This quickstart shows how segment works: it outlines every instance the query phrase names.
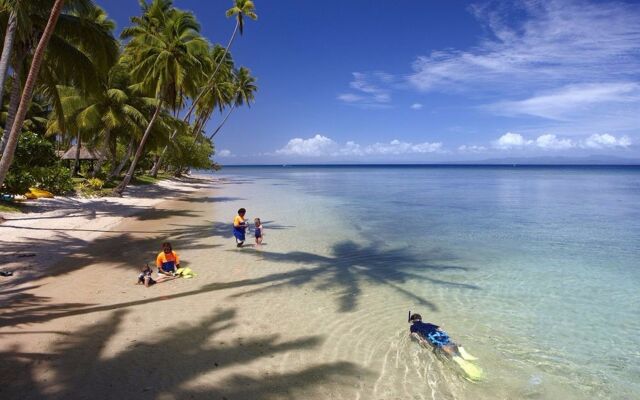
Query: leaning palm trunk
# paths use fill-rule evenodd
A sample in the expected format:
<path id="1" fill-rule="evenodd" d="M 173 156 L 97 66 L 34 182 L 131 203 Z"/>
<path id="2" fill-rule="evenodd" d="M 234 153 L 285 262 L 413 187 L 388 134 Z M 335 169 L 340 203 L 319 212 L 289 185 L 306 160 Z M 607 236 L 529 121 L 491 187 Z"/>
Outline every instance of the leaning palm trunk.
<path id="1" fill-rule="evenodd" d="M 0 141 L 0 155 L 2 154 L 5 148 L 7 139 L 13 123 L 20 102 L 21 86 L 20 82 L 21 80 L 21 76 L 22 63 L 19 63 L 14 72 L 14 80 L 12 89 L 10 99 L 6 123 L 2 138 Z"/>
<path id="2" fill-rule="evenodd" d="M 210 87 L 220 67 L 224 61 L 229 49 L 230 48 L 235 37 L 239 26 L 237 21 L 233 32 L 231 37 L 221 57 L 219 62 L 218 62 L 214 71 L 210 77 L 206 85 L 193 102 L 184 119 L 185 123 L 189 119 L 195 108 L 202 97 L 205 94 L 210 90 Z"/>
<path id="3" fill-rule="evenodd" d="M 48 42 L 53 32 L 65 0 L 56 0 L 52 8 L 49 19 L 34 53 L 29 73 L 26 80 L 19 107 L 7 141 L 6 147 L 0 160 L 0 187 L 3 185 L 5 178 L 12 163 L 18 140 L 26 115 L 30 105 L 36 81 Z"/>
<path id="4" fill-rule="evenodd" d="M 232 104 L 231 108 L 223 120 L 216 129 L 209 137 L 209 140 L 212 140 L 214 136 L 218 133 L 225 123 L 228 118 L 231 114 L 235 108 L 235 104 Z"/>
<path id="5" fill-rule="evenodd" d="M 156 156 L 151 172 L 151 177 L 156 178 L 161 165 L 162 160 L 165 153 L 168 147 L 166 144 L 160 155 Z"/>
<path id="6" fill-rule="evenodd" d="M 154 113 L 145 132 L 137 149 L 128 171 L 120 184 L 114 189 L 114 193 L 121 196 L 127 186 L 130 182 L 133 176 L 135 169 L 144 149 L 145 143 L 149 136 L 153 126 L 160 112 L 162 105 L 162 100 L 158 100 L 158 104 Z"/>
<path id="7" fill-rule="evenodd" d="M 13 48 L 13 42 L 14 42 L 17 25 L 17 15 L 14 9 L 10 14 L 6 31 L 2 53 L 0 57 L 0 104 L 2 103 L 2 99 L 4 92 L 4 86 L 8 70 L 11 55 Z"/>
<path id="8" fill-rule="evenodd" d="M 132 137 L 130 141 L 125 155 L 121 161 L 116 167 L 114 161 L 114 166 L 115 166 L 111 173 L 109 175 L 108 179 L 111 179 L 120 175 L 120 174 L 126 165 L 126 164 L 129 160 L 132 154 L 135 142 L 135 139 Z M 115 157 L 114 160 L 115 162 Z"/>
<path id="9" fill-rule="evenodd" d="M 109 148 L 110 136 L 110 129 L 106 129 L 104 143 L 100 152 L 98 156 L 98 160 L 95 167 L 92 172 L 91 175 L 92 178 L 95 178 L 102 168 L 102 166 L 106 158 L 107 153 Z"/>
<path id="10" fill-rule="evenodd" d="M 200 92 L 193 102 L 187 113 L 183 119 L 183 122 L 188 122 L 192 114 L 203 95 L 207 93 L 210 89 L 210 85 L 211 85 L 230 48 L 238 30 L 239 23 L 237 22 L 231 37 L 215 69 L 204 88 Z M 151 174 L 154 178 L 156 177 L 163 158 L 168 148 L 166 144 L 152 169 Z M 178 130 L 174 130 L 168 140 L 172 141 Z"/>

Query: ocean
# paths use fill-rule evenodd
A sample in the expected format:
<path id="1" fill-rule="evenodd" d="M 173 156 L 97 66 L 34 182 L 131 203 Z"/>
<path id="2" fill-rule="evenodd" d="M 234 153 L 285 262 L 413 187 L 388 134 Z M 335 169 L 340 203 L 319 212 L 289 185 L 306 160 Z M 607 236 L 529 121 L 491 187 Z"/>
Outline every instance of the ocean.
<path id="1" fill-rule="evenodd" d="M 291 275 L 291 263 L 302 265 L 299 273 L 293 274 L 284 291 L 281 285 L 272 289 L 281 299 L 279 308 L 305 300 L 311 316 L 301 329 L 325 335 L 324 345 L 308 359 L 352 362 L 368 371 L 350 391 L 341 392 L 346 398 L 575 399 L 640 399 L 640 166 L 392 166 L 283 166 L 225 167 L 212 175 L 232 182 L 224 190 L 229 210 L 239 206 L 247 207 L 249 217 L 261 217 L 266 233 L 262 259 L 268 262 L 288 261 L 281 271 Z M 423 320 L 440 325 L 477 358 L 485 378 L 479 382 L 467 382 L 452 363 L 418 346 L 408 338 L 407 311 L 422 313 Z"/>

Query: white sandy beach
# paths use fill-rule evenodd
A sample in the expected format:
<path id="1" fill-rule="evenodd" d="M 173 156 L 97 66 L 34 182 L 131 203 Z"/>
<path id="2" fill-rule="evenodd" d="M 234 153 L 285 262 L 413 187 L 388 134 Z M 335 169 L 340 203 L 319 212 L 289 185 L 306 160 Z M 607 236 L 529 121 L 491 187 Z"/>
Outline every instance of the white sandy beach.
<path id="1" fill-rule="evenodd" d="M 236 251 L 226 219 L 242 198 L 215 196 L 227 182 L 196 179 L 184 181 L 165 181 L 158 185 L 139 188 L 123 199 L 65 199 L 42 201 L 48 206 L 38 213 L 11 215 L 0 228 L 5 269 L 15 269 L 15 276 L 2 280 L 2 310 L 0 314 L 1 398 L 225 398 L 229 399 L 314 398 L 354 397 L 367 373 L 365 369 L 332 354 L 320 356 L 328 327 L 318 325 L 317 319 L 301 325 L 300 314 L 334 307 L 333 297 L 325 294 L 315 298 L 310 309 L 307 302 L 293 301 L 286 294 L 286 285 L 305 279 L 305 269 L 289 271 L 289 263 L 264 261 L 253 247 Z M 163 240 L 171 240 L 182 259 L 182 264 L 192 267 L 199 276 L 190 280 L 182 279 L 162 283 L 148 289 L 134 284 L 141 263 L 153 261 Z M 313 290 L 304 289 L 295 296 L 300 300 L 313 295 Z M 278 237 L 278 224 L 270 223 L 274 238 Z M 224 203 L 224 216 L 214 209 Z M 167 200 L 158 200 L 160 191 Z"/>

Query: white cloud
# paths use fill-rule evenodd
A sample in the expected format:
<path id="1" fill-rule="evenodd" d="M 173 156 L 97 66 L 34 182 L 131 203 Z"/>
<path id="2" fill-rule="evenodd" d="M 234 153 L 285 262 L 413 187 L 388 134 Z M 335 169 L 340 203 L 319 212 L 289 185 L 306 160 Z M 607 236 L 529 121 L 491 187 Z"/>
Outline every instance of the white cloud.
<path id="1" fill-rule="evenodd" d="M 364 98 L 365 97 L 361 96 L 351 93 L 345 93 L 344 94 L 340 94 L 337 98 L 342 101 L 349 103 L 357 102 L 363 100 Z"/>
<path id="2" fill-rule="evenodd" d="M 562 150 L 572 148 L 575 146 L 572 140 L 568 139 L 561 139 L 557 138 L 555 134 L 544 134 L 535 139 L 535 145 L 541 149 L 556 150 Z"/>
<path id="3" fill-rule="evenodd" d="M 615 82 L 613 83 L 606 83 L 570 85 L 531 97 L 527 99 L 518 101 L 508 101 L 496 103 L 486 107 L 498 114 L 511 115 L 523 114 L 558 120 L 562 120 L 572 116 L 572 114 L 588 112 L 604 105 L 609 106 L 619 103 L 640 102 L 640 84 L 633 82 Z"/>
<path id="4" fill-rule="evenodd" d="M 493 147 L 500 150 L 525 149 L 536 149 L 552 151 L 574 149 L 602 149 L 625 148 L 630 147 L 632 143 L 630 138 L 626 136 L 616 137 L 610 134 L 594 134 L 580 140 L 575 140 L 568 138 L 560 138 L 553 134 L 543 134 L 534 139 L 527 139 L 520 134 L 516 133 L 508 132 L 492 143 Z M 467 151 L 473 146 L 460 146 L 459 151 Z"/>
<path id="5" fill-rule="evenodd" d="M 442 143 L 438 142 L 432 142 L 414 143 L 397 140 L 393 140 L 387 143 L 383 143 L 379 142 L 367 145 L 361 145 L 350 140 L 341 146 L 333 140 L 327 137 L 318 134 L 313 137 L 308 139 L 296 138 L 290 140 L 285 147 L 276 151 L 276 154 L 314 157 L 325 156 L 329 157 L 352 156 L 374 156 L 418 154 L 439 153 L 444 153 Z"/>
<path id="6" fill-rule="evenodd" d="M 423 105 L 420 103 L 415 103 L 411 105 L 410 108 L 414 110 L 419 110 L 423 108 Z"/>
<path id="7" fill-rule="evenodd" d="M 481 153 L 486 151 L 488 149 L 484 146 L 474 145 L 462 145 L 458 147 L 458 151 L 462 153 Z"/>
<path id="8" fill-rule="evenodd" d="M 618 138 L 610 134 L 594 134 L 590 136 L 582 142 L 581 146 L 585 148 L 597 149 L 608 148 L 614 148 L 619 147 L 626 148 L 632 145 L 631 140 L 627 136 L 623 136 Z"/>
<path id="9" fill-rule="evenodd" d="M 389 85 L 396 79 L 393 76 L 387 73 L 377 71 L 369 73 L 353 72 L 353 79 L 348 86 L 357 93 L 348 92 L 337 95 L 338 100 L 342 101 L 348 104 L 358 106 L 362 108 L 388 108 L 391 101 Z"/>
<path id="10" fill-rule="evenodd" d="M 534 142 L 530 140 L 525 140 L 523 136 L 517 133 L 507 132 L 498 139 L 499 140 L 494 141 L 493 146 L 499 149 L 504 149 L 521 148 L 529 145 Z"/>
<path id="11" fill-rule="evenodd" d="M 442 152 L 442 143 L 439 142 L 435 143 L 426 142 L 417 144 L 413 144 L 409 142 L 403 142 L 396 139 L 388 143 L 375 143 L 364 148 L 364 153 L 370 155 L 389 155 L 412 154 L 418 154 Z"/>
<path id="12" fill-rule="evenodd" d="M 220 157 L 229 157 L 233 156 L 231 151 L 227 149 L 222 149 L 218 151 L 217 152 L 216 154 Z"/>
<path id="13" fill-rule="evenodd" d="M 407 80 L 416 88 L 424 91 L 453 86 L 459 89 L 467 89 L 480 86 L 489 89 L 499 89 L 546 85 L 551 87 L 570 82 L 596 82 L 604 76 L 614 81 L 634 79 L 640 66 L 639 48 L 640 44 L 640 5 L 620 2 L 589 2 L 581 0 L 549 0 L 545 1 L 489 2 L 472 8 L 475 15 L 487 28 L 490 35 L 476 46 L 466 51 L 456 50 L 434 51 L 430 55 L 418 57 L 413 64 L 413 72 Z"/>
<path id="14" fill-rule="evenodd" d="M 317 134 L 313 137 L 308 139 L 296 138 L 290 140 L 285 147 L 276 151 L 277 154 L 289 155 L 308 156 L 315 157 L 325 155 L 333 151 L 337 147 L 337 143 L 325 136 Z"/>

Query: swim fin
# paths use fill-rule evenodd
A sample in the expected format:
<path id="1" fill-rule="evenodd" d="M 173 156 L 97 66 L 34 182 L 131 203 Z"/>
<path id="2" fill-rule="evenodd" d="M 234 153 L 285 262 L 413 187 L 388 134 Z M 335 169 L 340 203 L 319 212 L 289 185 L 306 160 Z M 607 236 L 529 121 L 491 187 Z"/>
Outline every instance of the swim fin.
<path id="1" fill-rule="evenodd" d="M 478 358 L 468 353 L 462 346 L 458 346 L 458 351 L 464 360 L 471 361 L 478 360 Z"/>
<path id="2" fill-rule="evenodd" d="M 482 379 L 483 373 L 482 369 L 471 363 L 458 356 L 455 356 L 451 359 L 458 364 L 464 372 L 466 376 L 469 380 L 476 381 Z"/>

